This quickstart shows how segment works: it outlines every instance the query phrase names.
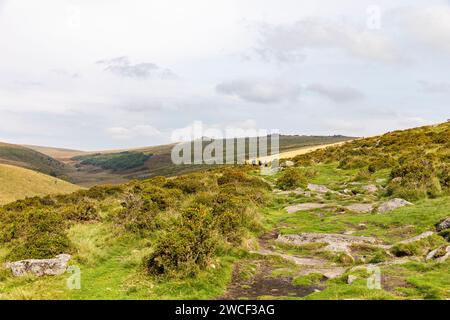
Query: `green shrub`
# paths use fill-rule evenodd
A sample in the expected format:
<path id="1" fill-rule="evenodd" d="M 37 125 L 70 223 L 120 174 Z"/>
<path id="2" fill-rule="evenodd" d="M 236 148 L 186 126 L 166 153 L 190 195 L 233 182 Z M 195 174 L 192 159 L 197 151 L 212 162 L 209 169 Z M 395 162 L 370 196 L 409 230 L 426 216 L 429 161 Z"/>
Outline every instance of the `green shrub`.
<path id="1" fill-rule="evenodd" d="M 100 220 L 100 217 L 98 213 L 98 209 L 96 203 L 93 202 L 86 199 L 82 199 L 78 205 L 69 205 L 62 209 L 62 215 L 69 220 L 81 222 L 84 221 L 89 221 Z"/>
<path id="2" fill-rule="evenodd" d="M 191 194 L 202 191 L 208 191 L 208 186 L 205 180 L 205 177 L 200 174 L 191 174 L 187 175 L 178 177 L 170 179 L 164 184 L 164 187 L 170 189 L 178 189 L 187 194 Z"/>
<path id="3" fill-rule="evenodd" d="M 168 231 L 159 236 L 156 242 L 154 250 L 146 260 L 146 265 L 150 274 L 157 275 L 162 275 L 174 277 L 182 277 L 195 275 L 200 270 L 204 268 L 212 258 L 219 243 L 213 223 L 213 218 L 211 210 L 203 206 L 189 207 L 182 212 L 179 222 Z"/>
<path id="4" fill-rule="evenodd" d="M 299 187 L 306 187 L 307 182 L 305 177 L 295 168 L 287 168 L 282 172 L 281 176 L 277 179 L 276 184 L 277 187 L 282 190 L 290 190 L 295 189 Z"/>
<path id="5" fill-rule="evenodd" d="M 65 232 L 66 225 L 62 216 L 53 210 L 35 210 L 25 211 L 20 213 L 16 212 L 8 216 L 2 215 L 1 219 L 0 228 L 3 242 L 14 242 L 14 249 L 10 253 L 7 258 L 13 260 L 36 258 L 51 258 L 60 253 L 66 253 L 70 248 L 70 242 Z"/>
<path id="6" fill-rule="evenodd" d="M 160 211 L 157 204 L 150 199 L 132 193 L 127 194 L 122 204 L 122 210 L 120 210 L 114 218 L 114 221 L 119 225 L 123 227 L 130 232 L 143 235 L 154 230 L 157 226 L 157 216 Z"/>

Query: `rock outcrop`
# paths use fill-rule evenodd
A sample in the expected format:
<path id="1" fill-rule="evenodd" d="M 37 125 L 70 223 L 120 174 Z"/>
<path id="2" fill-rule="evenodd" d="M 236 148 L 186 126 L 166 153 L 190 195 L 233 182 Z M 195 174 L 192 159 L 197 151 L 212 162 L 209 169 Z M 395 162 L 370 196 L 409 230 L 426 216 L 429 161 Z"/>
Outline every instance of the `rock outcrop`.
<path id="1" fill-rule="evenodd" d="M 413 204 L 403 199 L 399 198 L 394 198 L 380 205 L 378 209 L 378 213 L 385 213 L 396 209 L 401 207 L 409 205 L 413 205 Z"/>
<path id="2" fill-rule="evenodd" d="M 438 248 L 433 250 L 427 255 L 426 260 L 428 261 L 433 259 L 434 260 L 441 263 L 447 260 L 450 256 L 450 246 L 442 246 Z"/>
<path id="3" fill-rule="evenodd" d="M 378 191 L 378 187 L 376 185 L 372 184 L 368 185 L 361 187 L 367 192 L 372 194 L 377 192 Z"/>
<path id="4" fill-rule="evenodd" d="M 415 242 L 429 237 L 435 234 L 431 231 L 427 231 L 417 236 L 401 241 L 398 243 L 405 244 Z"/>
<path id="5" fill-rule="evenodd" d="M 307 188 L 311 191 L 319 193 L 321 193 L 334 192 L 325 186 L 313 184 L 308 184 Z"/>
<path id="6" fill-rule="evenodd" d="M 52 259 L 30 259 L 13 262 L 9 262 L 5 264 L 5 268 L 10 268 L 14 276 L 22 276 L 28 274 L 33 274 L 37 276 L 50 275 L 58 275 L 62 274 L 66 271 L 68 262 L 70 260 L 71 256 L 67 254 L 61 254 Z"/>
<path id="7" fill-rule="evenodd" d="M 294 213 L 299 211 L 303 211 L 316 209 L 323 208 L 329 206 L 328 204 L 318 203 L 302 203 L 300 204 L 292 205 L 285 208 L 285 210 L 289 213 Z"/>
<path id="8" fill-rule="evenodd" d="M 372 211 L 374 207 L 374 205 L 372 204 L 352 204 L 345 207 L 345 208 L 351 211 L 361 213 L 368 213 Z"/>
<path id="9" fill-rule="evenodd" d="M 442 230 L 450 229 L 450 217 L 448 218 L 447 218 L 436 225 L 436 230 L 439 232 L 444 231 Z"/>
<path id="10" fill-rule="evenodd" d="M 322 249 L 328 251 L 342 252 L 349 253 L 350 251 L 349 247 L 353 244 L 371 244 L 373 245 L 378 243 L 377 239 L 370 237 L 353 236 L 340 234 L 332 234 L 310 233 L 299 233 L 301 234 L 285 235 L 279 235 L 276 241 L 292 245 L 304 245 L 310 243 L 325 243 L 328 245 Z"/>

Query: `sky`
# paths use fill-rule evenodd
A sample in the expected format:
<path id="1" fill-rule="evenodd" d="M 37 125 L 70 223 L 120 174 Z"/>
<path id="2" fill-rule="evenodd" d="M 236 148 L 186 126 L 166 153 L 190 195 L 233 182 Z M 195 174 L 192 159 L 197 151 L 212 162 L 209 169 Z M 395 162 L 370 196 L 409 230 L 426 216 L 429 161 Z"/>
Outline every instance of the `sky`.
<path id="1" fill-rule="evenodd" d="M 0 141 L 88 150 L 101 150 L 156 145 L 171 142 L 173 132 L 199 122 L 207 129 L 248 128 L 279 131 L 286 134 L 299 134 L 368 136 L 394 130 L 441 122 L 450 117 L 450 1 L 426 0 L 315 0 L 158 0 L 0 0 Z"/>

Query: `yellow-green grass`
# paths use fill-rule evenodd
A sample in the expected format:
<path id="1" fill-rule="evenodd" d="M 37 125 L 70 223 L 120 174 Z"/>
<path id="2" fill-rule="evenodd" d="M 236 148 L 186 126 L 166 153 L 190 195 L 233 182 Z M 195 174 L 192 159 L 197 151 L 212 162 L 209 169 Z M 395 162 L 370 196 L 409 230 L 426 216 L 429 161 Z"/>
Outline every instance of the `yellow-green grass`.
<path id="1" fill-rule="evenodd" d="M 71 193 L 82 188 L 67 182 L 41 173 L 15 166 L 0 164 L 0 205 L 28 197 Z"/>

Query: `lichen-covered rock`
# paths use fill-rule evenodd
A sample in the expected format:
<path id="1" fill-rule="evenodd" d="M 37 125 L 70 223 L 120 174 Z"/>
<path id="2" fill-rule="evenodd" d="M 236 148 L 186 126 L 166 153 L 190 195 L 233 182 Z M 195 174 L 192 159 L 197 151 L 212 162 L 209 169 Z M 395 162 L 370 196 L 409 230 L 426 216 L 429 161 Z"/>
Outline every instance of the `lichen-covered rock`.
<path id="1" fill-rule="evenodd" d="M 410 243 L 422 240 L 423 239 L 427 238 L 435 234 L 431 231 L 427 231 L 417 236 L 401 241 L 398 243 L 405 244 Z"/>
<path id="2" fill-rule="evenodd" d="M 50 275 L 59 275 L 64 273 L 67 268 L 67 264 L 71 257 L 70 255 L 66 254 L 61 254 L 52 259 L 30 259 L 13 262 L 8 262 L 5 266 L 11 269 L 12 274 L 15 276 L 22 276 L 28 274 L 33 274 L 37 276 Z"/>
<path id="3" fill-rule="evenodd" d="M 349 275 L 347 279 L 347 284 L 352 284 L 356 279 L 357 281 L 358 277 L 353 275 Z"/>
<path id="4" fill-rule="evenodd" d="M 368 213 L 372 211 L 374 207 L 374 205 L 372 204 L 352 204 L 345 207 L 345 208 L 351 211 L 361 213 Z"/>
<path id="5" fill-rule="evenodd" d="M 378 191 L 378 187 L 376 185 L 372 184 L 364 186 L 363 187 L 363 188 L 366 192 L 371 193 L 372 193 L 372 194 L 377 192 Z"/>
<path id="6" fill-rule="evenodd" d="M 438 262 L 443 262 L 447 260 L 449 258 L 450 254 L 450 246 L 442 246 L 435 249 L 428 253 L 427 257 L 426 255 L 426 260 L 428 261 L 433 259 L 434 260 Z"/>
<path id="7" fill-rule="evenodd" d="M 380 205 L 378 209 L 378 213 L 385 213 L 396 209 L 401 207 L 409 205 L 413 205 L 413 204 L 403 199 L 399 198 L 394 198 Z"/>
<path id="8" fill-rule="evenodd" d="M 450 229 L 450 217 L 448 218 L 447 218 L 436 225 L 436 230 L 439 232 L 444 231 L 442 230 Z"/>
<path id="9" fill-rule="evenodd" d="M 328 204 L 318 203 L 302 203 L 300 204 L 292 205 L 285 208 L 285 210 L 289 213 L 294 213 L 300 211 L 312 210 L 322 208 L 329 206 Z"/>
<path id="10" fill-rule="evenodd" d="M 353 244 L 374 244 L 378 243 L 377 239 L 371 237 L 349 236 L 351 235 L 333 234 L 311 233 L 299 233 L 301 234 L 283 235 L 279 235 L 276 241 L 292 245 L 302 245 L 310 243 L 325 243 L 328 245 L 322 249 L 328 251 L 350 253 L 349 247 Z"/>
<path id="11" fill-rule="evenodd" d="M 325 186 L 321 185 L 312 184 L 308 184 L 307 188 L 311 191 L 319 193 L 323 193 L 332 192 L 332 190 L 331 190 Z"/>

